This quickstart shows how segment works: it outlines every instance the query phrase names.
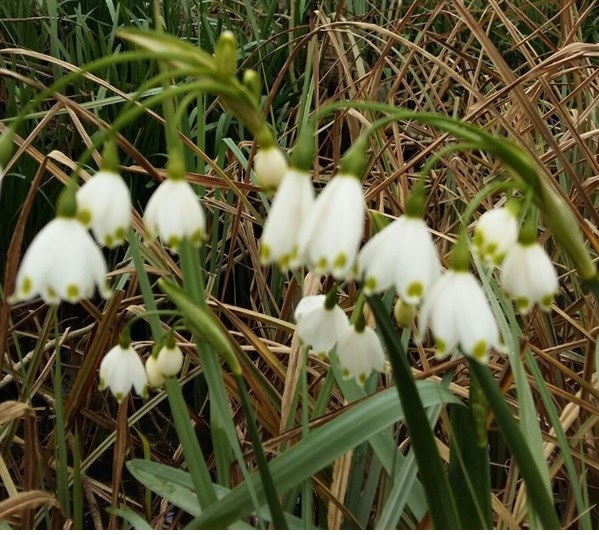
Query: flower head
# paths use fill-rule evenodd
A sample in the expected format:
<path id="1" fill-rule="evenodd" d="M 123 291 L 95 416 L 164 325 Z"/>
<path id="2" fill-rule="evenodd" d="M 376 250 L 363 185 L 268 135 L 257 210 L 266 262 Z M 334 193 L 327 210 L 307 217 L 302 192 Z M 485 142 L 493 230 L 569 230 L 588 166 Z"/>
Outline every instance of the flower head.
<path id="1" fill-rule="evenodd" d="M 542 246 L 535 241 L 529 244 L 517 243 L 509 250 L 501 266 L 500 283 L 505 292 L 514 299 L 520 312 L 524 314 L 529 312 L 534 303 L 538 303 L 541 309 L 548 310 L 551 306 L 559 287 L 556 269 Z"/>
<path id="2" fill-rule="evenodd" d="M 276 193 L 263 229 L 260 245 L 260 256 L 263 263 L 276 262 L 282 270 L 296 267 L 302 263 L 298 239 L 299 230 L 306 224 L 307 216 L 313 203 L 314 195 L 309 173 L 293 169 L 290 169 L 285 175 Z"/>
<path id="3" fill-rule="evenodd" d="M 302 343 L 313 348 L 314 352 L 319 355 L 326 354 L 331 351 L 341 336 L 349 327 L 349 321 L 344 311 L 337 304 L 330 308 L 326 306 L 327 296 L 323 295 L 308 296 L 301 299 L 295 310 L 295 318 L 297 322 L 297 332 Z"/>
<path id="4" fill-rule="evenodd" d="M 471 273 L 450 269 L 439 278 L 425 298 L 420 314 L 419 323 L 419 336 L 423 335 L 429 323 L 435 340 L 437 358 L 441 358 L 447 355 L 459 344 L 464 353 L 480 362 L 486 362 L 491 347 L 498 348 L 500 344 L 496 321 L 487 299 L 480 285 Z"/>
<path id="5" fill-rule="evenodd" d="M 24 256 L 16 278 L 16 291 L 9 299 L 14 302 L 27 300 L 39 294 L 48 304 L 57 304 L 62 300 L 73 303 L 93 297 L 96 285 L 102 297 L 107 298 L 112 294 L 106 283 L 107 266 L 102 254 L 80 221 L 74 218 L 64 217 L 56 217 L 36 235 Z"/>
<path id="6" fill-rule="evenodd" d="M 299 243 L 300 249 L 305 255 L 308 264 L 317 274 L 331 274 L 336 278 L 342 278 L 347 276 L 353 265 L 362 236 L 365 216 L 365 210 L 361 183 L 355 176 L 346 174 L 339 174 L 330 181 L 316 199 L 307 219 L 300 232 Z"/>
<path id="7" fill-rule="evenodd" d="M 84 225 L 91 226 L 94 235 L 98 243 L 112 247 L 123 244 L 125 240 L 126 233 L 131 224 L 131 202 L 129 190 L 120 174 L 109 171 L 100 171 L 84 184 L 77 192 L 78 217 Z"/>
<path id="8" fill-rule="evenodd" d="M 474 238 L 473 242 L 475 250 L 481 259 L 487 263 L 494 265 L 500 265 L 509 249 L 518 241 L 518 221 L 516 215 L 513 210 L 508 207 L 503 207 L 486 211 L 477 221 L 474 233 Z"/>
<path id="9" fill-rule="evenodd" d="M 148 231 L 152 237 L 158 236 L 172 251 L 177 251 L 183 239 L 187 239 L 195 246 L 199 246 L 205 234 L 205 217 L 198 198 L 187 181 L 183 179 L 168 178 L 161 183 L 148 202 L 144 216 L 144 221 Z"/>
<path id="10" fill-rule="evenodd" d="M 184 358 L 181 349 L 171 340 L 167 340 L 166 344 L 160 349 L 156 358 L 157 368 L 162 375 L 166 377 L 176 376 L 181 371 Z"/>
<path id="11" fill-rule="evenodd" d="M 259 186 L 265 189 L 277 189 L 288 169 L 287 161 L 280 149 L 273 145 L 272 147 L 258 149 L 254 158 L 254 171 L 256 175 L 256 181 Z"/>
<path id="12" fill-rule="evenodd" d="M 108 352 L 102 360 L 99 371 L 100 381 L 100 391 L 108 387 L 119 403 L 123 400 L 133 387 L 138 395 L 146 397 L 147 391 L 147 379 L 144 366 L 137 352 L 129 345 L 124 346 L 119 343 Z"/>
<path id="13" fill-rule="evenodd" d="M 160 388 L 165 382 L 166 378 L 159 369 L 157 356 L 153 354 L 145 361 L 145 370 L 147 381 L 149 387 L 155 389 Z"/>
<path id="14" fill-rule="evenodd" d="M 419 304 L 425 293 L 440 274 L 440 262 L 427 225 L 420 217 L 402 216 L 373 237 L 358 254 L 358 271 L 364 279 L 366 294 L 378 293 L 395 284 L 396 291 L 405 304 Z"/>
<path id="15" fill-rule="evenodd" d="M 363 330 L 357 329 L 355 325 L 351 325 L 350 329 L 346 329 L 337 342 L 336 353 L 339 359 L 343 372 L 345 378 L 355 378 L 359 384 L 363 384 L 374 370 L 381 372 L 384 370 L 384 352 L 380 341 L 374 330 L 368 326 L 364 326 Z"/>

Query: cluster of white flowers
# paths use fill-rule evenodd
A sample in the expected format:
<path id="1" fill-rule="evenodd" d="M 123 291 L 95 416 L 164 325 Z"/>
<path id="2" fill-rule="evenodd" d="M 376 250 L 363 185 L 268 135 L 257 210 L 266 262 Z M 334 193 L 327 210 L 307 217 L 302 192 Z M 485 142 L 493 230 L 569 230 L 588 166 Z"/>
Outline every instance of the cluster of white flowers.
<path id="1" fill-rule="evenodd" d="M 102 298 L 110 298 L 111 292 L 107 282 L 107 266 L 103 254 L 88 232 L 90 228 L 99 245 L 115 247 L 124 243 L 131 225 L 132 208 L 129 190 L 119 172 L 102 169 L 75 192 L 72 186 L 66 187 L 57 205 L 57 216 L 37 234 L 25 254 L 17 274 L 15 291 L 9 298 L 11 303 L 28 300 L 39 295 L 49 304 L 57 304 L 61 301 L 76 302 L 93 297 L 96 286 Z M 148 202 L 144 220 L 150 238 L 159 237 L 164 244 L 176 253 L 185 238 L 194 246 L 200 245 L 205 235 L 205 217 L 199 199 L 185 179 L 168 177 L 156 190 Z M 120 402 L 133 387 L 139 395 L 144 395 L 149 387 L 156 388 L 161 386 L 167 377 L 179 374 L 183 360 L 181 350 L 169 339 L 156 355 L 147 359 L 145 367 L 127 339 L 105 355 L 100 367 L 100 388 L 109 388 Z"/>
<path id="2" fill-rule="evenodd" d="M 157 354 L 153 354 L 146 360 L 145 368 L 140 356 L 132 346 L 128 333 L 124 332 L 119 343 L 108 352 L 101 361 L 99 372 L 101 390 L 108 388 L 120 404 L 133 387 L 138 395 L 146 397 L 148 393 L 148 388 L 158 388 L 162 386 L 167 378 L 178 375 L 182 368 L 184 356 L 181 350 L 170 337 L 159 349 Z"/>
<path id="3" fill-rule="evenodd" d="M 342 172 L 332 178 L 315 200 L 309 173 L 291 167 L 284 174 L 265 224 L 260 246 L 261 258 L 264 264 L 275 263 L 284 270 L 304 265 L 317 274 L 330 275 L 338 280 L 360 279 L 366 295 L 382 292 L 394 287 L 400 301 L 410 307 L 421 305 L 417 336 L 420 341 L 429 326 L 433 334 L 437 358 L 445 357 L 459 346 L 466 355 L 485 363 L 491 349 L 501 348 L 497 323 L 487 296 L 469 268 L 469 252 L 465 261 L 458 262 L 444 273 L 429 229 L 421 216 L 423 204 L 411 204 L 422 208 L 411 209 L 381 230 L 358 252 L 363 232 L 365 209 L 361 185 L 357 177 Z M 545 310 L 551 305 L 558 286 L 555 269 L 541 246 L 536 243 L 518 243 L 518 221 L 513 209 L 503 208 L 486 212 L 477 223 L 473 241 L 475 250 L 485 262 L 501 266 L 500 282 L 507 294 L 514 298 L 519 311 L 526 314 L 536 302 Z M 297 333 L 302 343 L 323 357 L 335 349 L 345 375 L 363 382 L 373 370 L 383 371 L 384 353 L 378 337 L 371 328 L 350 323 L 344 311 L 326 295 L 303 297 L 296 309 Z"/>

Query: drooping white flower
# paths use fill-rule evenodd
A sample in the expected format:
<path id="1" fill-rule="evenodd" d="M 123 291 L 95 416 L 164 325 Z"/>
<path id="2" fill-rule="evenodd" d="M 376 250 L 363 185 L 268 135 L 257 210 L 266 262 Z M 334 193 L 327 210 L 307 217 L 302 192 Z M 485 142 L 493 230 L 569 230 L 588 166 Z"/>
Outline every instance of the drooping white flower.
<path id="1" fill-rule="evenodd" d="M 152 237 L 158 236 L 164 244 L 174 251 L 178 251 L 182 240 L 186 238 L 195 246 L 200 246 L 205 234 L 205 217 L 200 201 L 187 181 L 180 179 L 168 178 L 161 183 L 148 202 L 144 216 L 144 221 L 148 231 Z"/>
<path id="2" fill-rule="evenodd" d="M 100 382 L 100 391 L 108 387 L 119 403 L 123 400 L 133 387 L 138 395 L 146 397 L 147 393 L 147 378 L 144 365 L 138 354 L 131 345 L 124 347 L 119 344 L 109 351 L 104 357 L 101 362 L 99 370 Z"/>
<path id="3" fill-rule="evenodd" d="M 295 315 L 298 336 L 304 345 L 311 346 L 314 352 L 319 355 L 326 354 L 331 351 L 341 336 L 349 327 L 349 321 L 344 311 L 336 304 L 331 309 L 326 309 L 326 295 L 308 296 L 301 299 L 296 308 Z"/>
<path id="4" fill-rule="evenodd" d="M 160 371 L 158 367 L 157 360 L 157 356 L 152 355 L 145 361 L 145 370 L 147 379 L 148 387 L 157 389 L 161 387 L 165 382 L 166 378 Z"/>
<path id="5" fill-rule="evenodd" d="M 107 267 L 103 255 L 81 222 L 74 218 L 56 217 L 36 235 L 24 256 L 17 275 L 15 293 L 9 298 L 11 302 L 15 302 L 27 300 L 39 294 L 48 304 L 57 304 L 62 300 L 73 303 L 93 297 L 97 285 L 101 297 L 108 298 L 111 294 L 106 281 Z"/>
<path id="6" fill-rule="evenodd" d="M 131 224 L 131 201 L 129 189 L 120 174 L 109 171 L 100 171 L 84 184 L 77 192 L 78 217 L 84 225 L 90 226 L 98 243 L 112 247 L 123 244 L 128 230 Z"/>
<path id="7" fill-rule="evenodd" d="M 268 190 L 277 189 L 288 169 L 287 161 L 284 155 L 279 148 L 275 146 L 257 149 L 254 159 L 254 171 L 256 175 L 256 182 L 258 186 Z"/>
<path id="8" fill-rule="evenodd" d="M 420 217 L 402 216 L 377 233 L 358 254 L 358 271 L 364 280 L 364 290 L 367 295 L 385 290 L 394 284 L 399 297 L 407 304 L 419 304 L 425 293 L 440 274 L 440 262 L 427 225 Z"/>
<path id="9" fill-rule="evenodd" d="M 473 242 L 475 251 L 482 260 L 487 263 L 496 266 L 500 265 L 509 249 L 517 242 L 519 230 L 518 225 L 518 221 L 514 211 L 507 207 L 503 207 L 486 211 L 477 221 L 474 232 L 474 238 Z"/>
<path id="10" fill-rule="evenodd" d="M 364 384 L 367 378 L 369 377 L 373 370 L 381 372 L 384 370 L 384 351 L 380 341 L 374 330 L 366 325 L 362 331 L 356 329 L 355 325 L 351 325 L 349 329 L 346 329 L 337 342 L 336 353 L 339 359 L 345 379 L 354 377 L 359 384 Z"/>
<path id="11" fill-rule="evenodd" d="M 518 310 L 524 314 L 528 313 L 534 304 L 538 303 L 541 309 L 549 310 L 554 300 L 554 295 L 558 292 L 559 284 L 556 270 L 548 255 L 539 243 L 534 242 L 529 244 L 516 243 L 508 252 L 501 266 L 500 283 L 505 292 L 515 300 Z"/>
<path id="12" fill-rule="evenodd" d="M 316 199 L 300 232 L 299 243 L 309 267 L 318 274 L 330 274 L 339 279 L 347 276 L 353 265 L 362 236 L 365 216 L 365 210 L 361 182 L 355 176 L 344 174 L 339 174 L 330 181 Z"/>
<path id="13" fill-rule="evenodd" d="M 435 341 L 437 358 L 443 358 L 459 345 L 464 353 L 480 362 L 486 362 L 490 348 L 500 348 L 497 324 L 489 303 L 480 285 L 471 273 L 450 269 L 437 280 L 425 298 L 420 314 L 419 323 L 419 337 L 423 336 L 427 326 L 430 325 Z"/>
<path id="14" fill-rule="evenodd" d="M 281 270 L 298 267 L 302 262 L 298 238 L 300 229 L 306 224 L 307 218 L 313 203 L 314 195 L 309 173 L 290 168 L 283 178 L 274 198 L 267 218 L 264 227 L 260 243 L 260 256 L 263 263 L 277 262 Z"/>
<path id="15" fill-rule="evenodd" d="M 160 350 L 156 358 L 157 363 L 157 367 L 161 374 L 167 377 L 176 376 L 181 371 L 184 358 L 181 349 L 171 341 L 168 341 Z"/>

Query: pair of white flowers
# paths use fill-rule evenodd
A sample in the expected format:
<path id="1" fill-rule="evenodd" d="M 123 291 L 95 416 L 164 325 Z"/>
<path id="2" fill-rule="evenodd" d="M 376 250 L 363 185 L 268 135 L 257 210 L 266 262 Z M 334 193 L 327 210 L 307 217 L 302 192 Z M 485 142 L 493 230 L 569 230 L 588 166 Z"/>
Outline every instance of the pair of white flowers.
<path id="1" fill-rule="evenodd" d="M 93 297 L 96 286 L 102 298 L 108 298 L 111 292 L 106 283 L 107 266 L 102 254 L 86 230 L 90 227 L 98 244 L 113 247 L 123 244 L 131 224 L 131 203 L 130 192 L 120 174 L 110 171 L 99 171 L 76 192 L 76 213 L 59 214 L 36 235 L 24 257 L 17 275 L 15 292 L 10 298 L 14 302 L 27 300 L 39 294 L 48 303 L 57 304 L 62 300 L 73 303 Z M 205 234 L 205 217 L 197 195 L 185 180 L 168 178 L 160 185 L 149 200 L 144 217 L 144 221 L 150 237 L 158 236 L 172 250 L 177 251 L 183 239 L 188 239 L 195 247 L 200 244 Z"/>
<path id="2" fill-rule="evenodd" d="M 382 372 L 384 368 L 384 352 L 380 341 L 373 329 L 367 326 L 359 326 L 350 323 L 344 311 L 336 304 L 330 306 L 325 295 L 303 297 L 295 309 L 295 318 L 297 322 L 297 333 L 302 343 L 312 348 L 314 352 L 321 356 L 325 356 L 335 348 L 345 378 L 355 378 L 358 383 L 363 384 L 374 370 Z"/>
<path id="3" fill-rule="evenodd" d="M 310 173 L 291 168 L 285 174 L 275 196 L 263 230 L 260 246 L 260 255 L 263 263 L 276 262 L 281 269 L 295 268 L 301 265 L 307 265 L 315 272 L 321 274 L 330 274 L 339 279 L 346 277 L 352 268 L 362 236 L 365 213 L 361 184 L 356 177 L 346 174 L 339 174 L 332 178 L 315 200 Z"/>
<path id="4" fill-rule="evenodd" d="M 519 240 L 519 229 L 517 215 L 509 206 L 487 211 L 481 216 L 476 225 L 474 236 L 474 245 L 480 257 L 488 264 L 501 267 L 500 283 L 506 294 L 513 298 L 519 311 L 524 314 L 529 312 L 535 303 L 543 310 L 549 310 L 559 287 L 556 269 L 542 246 L 535 240 Z"/>
<path id="5" fill-rule="evenodd" d="M 124 340 L 110 350 L 101 361 L 99 372 L 101 390 L 108 388 L 120 404 L 133 387 L 138 395 L 146 397 L 150 388 L 158 388 L 163 385 L 167 377 L 175 376 L 181 371 L 184 357 L 180 349 L 171 341 L 167 341 L 156 354 L 149 357 L 144 365 L 138 353 L 132 346 L 130 340 Z"/>

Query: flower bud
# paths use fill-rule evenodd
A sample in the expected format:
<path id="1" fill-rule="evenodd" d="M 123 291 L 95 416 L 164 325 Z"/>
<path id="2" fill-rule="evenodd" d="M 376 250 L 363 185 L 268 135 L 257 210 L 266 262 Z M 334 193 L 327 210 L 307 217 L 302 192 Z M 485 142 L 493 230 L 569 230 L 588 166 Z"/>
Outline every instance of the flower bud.
<path id="1" fill-rule="evenodd" d="M 230 31 L 223 31 L 220 35 L 216 43 L 215 50 L 215 57 L 217 73 L 221 76 L 226 77 L 230 77 L 235 73 L 237 62 L 237 49 L 235 35 Z"/>
<path id="2" fill-rule="evenodd" d="M 256 182 L 258 186 L 267 190 L 276 190 L 288 169 L 287 161 L 284 155 L 280 149 L 273 145 L 273 146 L 258 149 L 254 158 L 254 171 L 256 175 Z"/>
<path id="3" fill-rule="evenodd" d="M 411 324 L 415 317 L 416 313 L 416 306 L 413 304 L 409 304 L 405 303 L 402 299 L 398 299 L 394 307 L 394 316 L 397 323 L 400 327 L 405 328 L 410 328 Z"/>

